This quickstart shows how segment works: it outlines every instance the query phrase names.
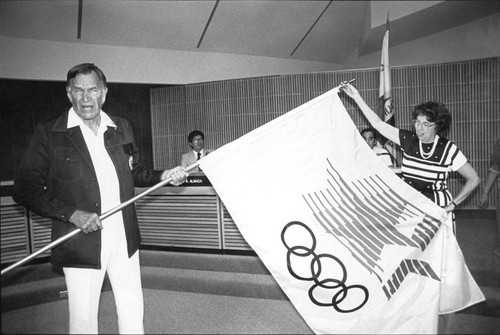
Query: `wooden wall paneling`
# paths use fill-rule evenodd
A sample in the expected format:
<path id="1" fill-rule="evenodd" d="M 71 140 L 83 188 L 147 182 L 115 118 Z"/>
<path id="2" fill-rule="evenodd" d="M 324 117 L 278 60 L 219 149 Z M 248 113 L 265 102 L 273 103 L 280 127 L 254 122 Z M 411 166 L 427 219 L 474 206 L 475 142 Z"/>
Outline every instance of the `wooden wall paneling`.
<path id="1" fill-rule="evenodd" d="M 213 249 L 219 249 L 222 247 L 220 239 L 220 230 L 218 220 L 217 198 L 216 195 L 192 195 L 188 196 L 159 194 L 155 195 L 147 195 L 136 202 L 136 207 L 143 245 L 202 248 Z"/>
<path id="2" fill-rule="evenodd" d="M 8 197 L 2 197 L 2 203 L 0 208 L 1 220 L 1 232 L 0 236 L 1 242 L 1 264 L 15 262 L 24 257 L 28 256 L 30 252 L 30 248 L 27 216 L 24 207 L 16 204 L 11 199 L 5 199 Z"/>
<path id="3" fill-rule="evenodd" d="M 51 243 L 51 233 L 52 219 L 44 218 L 30 211 L 29 214 L 29 225 L 31 240 L 30 238 L 31 248 L 31 253 L 35 252 L 42 248 Z M 39 255 L 36 257 L 38 258 L 50 256 L 50 249 Z"/>
<path id="4" fill-rule="evenodd" d="M 223 203 L 221 201 L 221 206 L 223 215 L 222 226 L 223 235 L 222 242 L 223 240 L 222 249 L 233 250 L 253 250 L 251 248 L 243 237 L 235 223 Z"/>

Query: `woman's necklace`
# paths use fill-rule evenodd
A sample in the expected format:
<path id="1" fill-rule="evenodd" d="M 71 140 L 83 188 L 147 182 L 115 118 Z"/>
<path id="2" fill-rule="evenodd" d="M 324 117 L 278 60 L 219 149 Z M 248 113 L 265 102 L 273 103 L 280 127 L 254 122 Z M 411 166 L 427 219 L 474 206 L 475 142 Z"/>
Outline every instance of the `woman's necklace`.
<path id="1" fill-rule="evenodd" d="M 423 159 L 427 159 L 431 157 L 433 154 L 437 145 L 438 139 L 439 138 L 438 135 L 435 135 L 435 137 L 433 145 L 430 151 L 427 153 L 424 152 L 422 144 L 422 141 L 419 141 L 419 144 L 420 154 Z"/>

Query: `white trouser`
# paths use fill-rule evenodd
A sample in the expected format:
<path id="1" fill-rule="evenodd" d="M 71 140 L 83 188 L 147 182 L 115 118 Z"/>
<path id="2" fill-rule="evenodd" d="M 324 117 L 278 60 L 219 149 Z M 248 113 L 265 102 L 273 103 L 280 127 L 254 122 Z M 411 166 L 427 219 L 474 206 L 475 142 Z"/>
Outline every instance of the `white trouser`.
<path id="1" fill-rule="evenodd" d="M 104 220 L 101 238 L 102 243 L 101 258 L 101 269 L 71 268 L 63 267 L 68 293 L 70 324 L 69 330 L 70 334 L 98 334 L 98 311 L 100 295 L 106 271 L 111 283 L 117 310 L 119 330 L 120 334 L 144 334 L 143 318 L 144 314 L 144 306 L 138 250 L 129 260 L 127 250 L 127 246 L 123 224 L 120 211 L 118 213 Z"/>

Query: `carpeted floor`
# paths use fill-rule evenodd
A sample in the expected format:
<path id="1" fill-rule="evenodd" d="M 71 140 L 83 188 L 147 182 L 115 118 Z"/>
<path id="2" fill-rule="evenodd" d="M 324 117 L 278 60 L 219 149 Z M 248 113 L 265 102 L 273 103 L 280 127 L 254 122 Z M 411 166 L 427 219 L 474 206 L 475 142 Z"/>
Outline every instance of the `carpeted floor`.
<path id="1" fill-rule="evenodd" d="M 263 299 L 173 291 L 144 289 L 145 307 L 145 331 L 149 334 L 313 334 L 309 328 L 298 314 L 291 303 L 285 300 Z M 37 305 L 2 313 L 2 334 L 68 334 L 68 313 L 66 300 L 58 300 L 51 302 Z M 117 320 L 113 297 L 111 291 L 107 291 L 102 294 L 100 305 L 99 324 L 99 334 L 118 334 Z M 28 315 L 30 320 L 25 321 Z"/>

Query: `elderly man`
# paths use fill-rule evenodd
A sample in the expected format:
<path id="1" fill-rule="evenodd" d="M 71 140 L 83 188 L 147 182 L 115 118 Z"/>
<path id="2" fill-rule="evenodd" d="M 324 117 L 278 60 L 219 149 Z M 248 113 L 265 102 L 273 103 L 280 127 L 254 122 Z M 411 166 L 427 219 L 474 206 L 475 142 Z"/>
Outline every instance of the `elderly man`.
<path id="1" fill-rule="evenodd" d="M 13 194 L 14 200 L 41 215 L 52 219 L 52 240 L 58 239 L 77 228 L 84 232 L 51 249 L 51 263 L 63 268 L 68 292 L 70 333 L 97 333 L 99 299 L 105 274 L 109 276 L 115 298 L 120 333 L 144 333 L 143 319 L 144 307 L 139 261 L 140 234 L 134 204 L 106 218 L 102 224 L 98 216 L 112 209 L 134 196 L 134 186 L 151 186 L 171 176 L 174 184 L 181 184 L 189 174 L 181 167 L 163 171 L 150 170 L 141 165 L 130 125 L 125 119 L 108 115 L 102 109 L 108 91 L 105 74 L 95 64 L 85 63 L 74 66 L 67 74 L 66 93 L 73 107 L 54 120 L 38 125 L 17 172 Z"/>

